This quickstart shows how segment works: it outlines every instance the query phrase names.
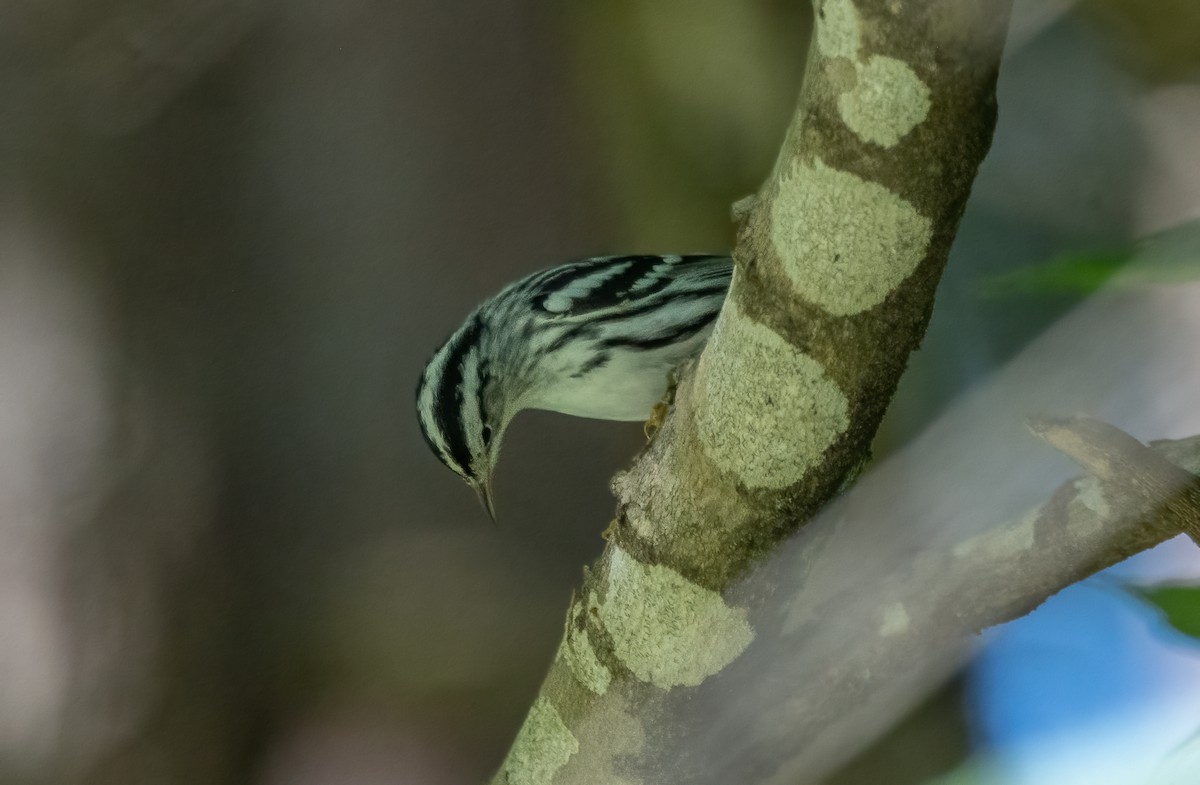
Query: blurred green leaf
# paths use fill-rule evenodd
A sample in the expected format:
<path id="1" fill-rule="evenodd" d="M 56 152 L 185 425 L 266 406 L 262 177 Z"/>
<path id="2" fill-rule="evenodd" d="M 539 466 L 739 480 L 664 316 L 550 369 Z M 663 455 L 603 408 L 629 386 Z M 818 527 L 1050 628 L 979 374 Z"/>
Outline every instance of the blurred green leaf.
<path id="1" fill-rule="evenodd" d="M 986 280 L 983 285 L 983 296 L 996 298 L 1027 294 L 1044 294 L 1055 293 L 1088 294 L 1099 289 L 1132 258 L 1132 251 L 1118 251 L 1062 255 L 1040 265 L 1021 268 Z M 1200 267 L 1196 272 L 1200 278 Z"/>
<path id="2" fill-rule="evenodd" d="M 1139 587 L 1129 587 L 1131 592 L 1136 596 L 1155 606 L 1164 613 L 1167 621 L 1171 626 L 1190 637 L 1200 640 L 1200 586 L 1164 586 L 1147 588 Z"/>
<path id="3" fill-rule="evenodd" d="M 1113 286 L 1128 287 L 1174 284 L 1200 280 L 1200 221 L 1191 221 L 1151 236 L 1127 249 L 1085 251 L 1062 254 L 1036 266 L 1025 267 L 982 281 L 981 296 L 997 298 L 1027 295 L 1065 294 L 1084 295 L 1093 293 L 1111 282 Z"/>

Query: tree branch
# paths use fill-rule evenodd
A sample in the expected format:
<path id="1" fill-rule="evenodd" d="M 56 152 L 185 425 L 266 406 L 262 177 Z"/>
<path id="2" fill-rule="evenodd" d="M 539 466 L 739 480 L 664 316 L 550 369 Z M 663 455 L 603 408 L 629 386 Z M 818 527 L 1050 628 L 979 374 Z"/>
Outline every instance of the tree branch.
<path id="1" fill-rule="evenodd" d="M 1109 424 L 1087 417 L 1078 416 L 1064 419 L 1034 418 L 1028 422 L 1031 431 L 1074 460 L 1088 472 L 1107 484 L 1120 487 L 1150 503 L 1158 511 L 1155 516 L 1170 528 L 1187 533 L 1194 542 L 1200 545 L 1200 478 L 1147 447 L 1130 435 Z"/>
<path id="2" fill-rule="evenodd" d="M 995 119 L 994 88 L 1009 10 L 1007 0 L 815 0 L 816 26 L 799 104 L 773 172 L 753 202 L 740 204 L 735 279 L 713 335 L 692 373 L 682 373 L 673 414 L 633 468 L 613 481 L 620 505 L 607 549 L 586 576 L 571 608 L 560 652 L 495 784 L 716 782 L 661 758 L 669 730 L 654 721 L 684 702 L 704 699 L 706 682 L 742 656 L 760 631 L 727 592 L 743 574 L 844 487 L 868 458 L 869 446 L 908 359 L 925 332 L 936 287 L 978 166 L 988 148 Z"/>
<path id="3" fill-rule="evenodd" d="M 1163 500 L 1139 492 L 1122 476 L 1077 478 L 1063 483 L 1046 501 L 1022 515 L 965 536 L 946 524 L 914 536 L 919 524 L 908 515 L 888 516 L 877 512 L 902 491 L 921 495 L 937 483 L 926 479 L 916 487 L 896 488 L 906 477 L 886 470 L 874 473 L 773 558 L 753 583 L 771 582 L 775 591 L 754 613 L 759 636 L 743 657 L 721 675 L 724 702 L 719 712 L 703 712 L 703 722 L 688 720 L 694 705 L 657 718 L 677 739 L 663 759 L 688 762 L 705 772 L 703 783 L 753 782 L 757 785 L 792 785 L 817 782 L 885 730 L 962 661 L 978 631 L 1022 616 L 1063 588 L 1175 536 L 1191 523 L 1163 514 Z M 1200 470 L 1200 435 L 1183 440 L 1158 442 L 1145 451 L 1180 474 Z M 730 738 L 744 739 L 735 756 L 728 753 Z M 755 777 L 747 777 L 748 760 L 762 764 Z"/>

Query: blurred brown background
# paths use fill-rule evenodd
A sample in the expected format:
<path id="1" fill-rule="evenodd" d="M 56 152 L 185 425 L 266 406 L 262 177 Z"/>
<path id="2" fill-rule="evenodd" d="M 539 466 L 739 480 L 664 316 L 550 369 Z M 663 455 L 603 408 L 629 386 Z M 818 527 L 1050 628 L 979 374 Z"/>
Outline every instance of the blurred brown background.
<path id="1" fill-rule="evenodd" d="M 799 86 L 809 25 L 807 4 L 777 0 L 536 3 L 212 0 L 7 0 L 0 4 L 0 783 L 65 783 L 478 783 L 498 764 L 554 651 L 570 589 L 596 553 L 611 507 L 606 481 L 641 445 L 640 427 L 527 413 L 510 433 L 498 479 L 499 528 L 490 527 L 469 491 L 425 451 L 411 409 L 422 362 L 479 300 L 516 276 L 579 255 L 728 249 L 730 202 L 755 190 L 769 169 Z M 913 433 L 961 388 L 988 371 L 1078 298 L 1060 294 L 1014 303 L 979 296 L 981 280 L 1068 249 L 1110 248 L 1195 215 L 1200 185 L 1193 132 L 1200 124 L 1192 1 L 1093 0 L 1080 9 L 1039 2 L 1020 7 L 1001 91 L 1002 123 L 963 229 L 933 328 L 881 439 L 882 451 Z"/>

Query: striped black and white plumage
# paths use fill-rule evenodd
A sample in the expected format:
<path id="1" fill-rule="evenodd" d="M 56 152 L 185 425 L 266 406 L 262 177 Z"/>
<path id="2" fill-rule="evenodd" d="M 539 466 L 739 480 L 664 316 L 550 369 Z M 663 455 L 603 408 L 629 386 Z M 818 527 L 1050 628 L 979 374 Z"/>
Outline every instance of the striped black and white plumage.
<path id="1" fill-rule="evenodd" d="M 671 369 L 703 347 L 727 292 L 733 267 L 730 257 L 710 255 L 639 255 L 588 258 L 538 272 L 513 283 L 479 306 L 433 356 L 423 371 L 417 390 L 417 412 L 424 437 L 436 456 L 471 485 L 492 517 L 491 479 L 507 424 L 522 409 L 542 409 L 591 418 L 629 421 L 646 419 L 665 391 Z"/>

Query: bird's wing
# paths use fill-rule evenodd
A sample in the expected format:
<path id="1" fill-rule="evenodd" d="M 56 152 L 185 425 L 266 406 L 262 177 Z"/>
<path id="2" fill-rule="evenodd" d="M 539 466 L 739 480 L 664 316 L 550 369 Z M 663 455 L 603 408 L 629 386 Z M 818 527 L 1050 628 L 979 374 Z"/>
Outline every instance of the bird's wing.
<path id="1" fill-rule="evenodd" d="M 565 264 L 531 276 L 528 282 L 531 304 L 545 319 L 572 320 L 579 318 L 601 319 L 609 312 L 625 315 L 636 309 L 653 308 L 674 297 L 705 298 L 724 293 L 728 287 L 732 271 L 732 259 L 727 256 L 694 254 L 690 255 L 639 255 L 598 257 Z"/>

